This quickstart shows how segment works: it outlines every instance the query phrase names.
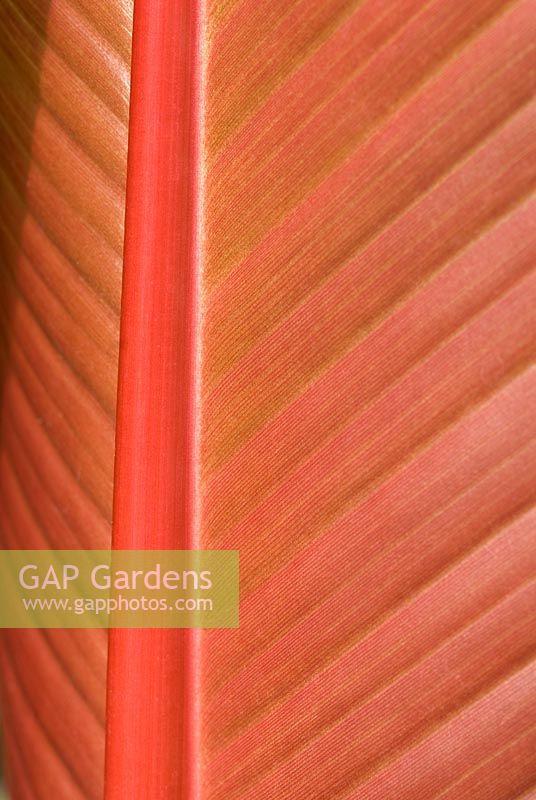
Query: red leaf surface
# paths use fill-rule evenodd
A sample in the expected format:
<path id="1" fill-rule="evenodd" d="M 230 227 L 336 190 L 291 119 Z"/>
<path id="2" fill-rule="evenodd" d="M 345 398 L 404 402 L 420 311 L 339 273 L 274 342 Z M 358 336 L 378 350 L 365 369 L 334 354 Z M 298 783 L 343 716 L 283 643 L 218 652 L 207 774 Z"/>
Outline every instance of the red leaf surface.
<path id="1" fill-rule="evenodd" d="M 535 0 L 395 0 L 186 0 L 135 0 L 114 502 L 114 547 L 239 548 L 241 559 L 241 623 L 238 631 L 112 631 L 108 675 L 106 798 L 377 800 L 506 800 L 532 797 L 536 789 L 535 571 L 536 555 L 535 199 Z M 22 108 L 2 130 L 9 215 L 1 227 L 9 330 L 3 406 L 2 482 L 4 546 L 97 546 L 109 536 L 122 202 L 121 176 L 126 154 L 126 102 L 129 15 L 120 4 L 55 3 L 33 20 L 29 1 L 0 16 L 5 56 L 27 94 L 1 84 L 6 107 Z M 3 665 L 7 753 L 14 798 L 101 796 L 105 642 L 92 633 L 30 631 L 4 636 Z M 76 95 L 83 48 L 93 53 L 94 78 Z M 80 44 L 67 52 L 69 30 L 78 30 Z"/>
<path id="2" fill-rule="evenodd" d="M 104 0 L 5 0 L 0 10 L 0 126 L 1 216 L 2 404 L 0 468 L 1 547 L 7 548 L 70 548 L 109 547 L 111 534 L 115 416 L 126 157 L 127 151 L 131 10 L 128 3 L 111 4 Z M 103 784 L 107 637 L 102 630 L 2 630 L 2 694 L 7 774 L 12 798 L 101 798 Z"/>

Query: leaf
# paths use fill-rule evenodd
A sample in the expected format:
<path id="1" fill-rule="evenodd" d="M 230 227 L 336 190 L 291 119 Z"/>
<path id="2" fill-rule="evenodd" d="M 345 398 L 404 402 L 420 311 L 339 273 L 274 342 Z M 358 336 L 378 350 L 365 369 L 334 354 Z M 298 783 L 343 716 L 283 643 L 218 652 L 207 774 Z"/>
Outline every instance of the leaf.
<path id="1" fill-rule="evenodd" d="M 6 0 L 0 11 L 1 187 L 2 322 L 1 535 L 2 547 L 109 547 L 113 482 L 113 450 L 128 111 L 130 31 L 129 3 L 113 4 L 83 0 L 52 0 L 48 2 Z M 3 706 L 8 777 L 13 798 L 101 798 L 103 781 L 106 660 L 107 640 L 102 631 L 2 631 Z"/>
<path id="2" fill-rule="evenodd" d="M 124 798 L 371 800 L 504 800 L 532 796 L 536 782 L 535 656 L 535 321 L 535 1 L 353 0 L 210 0 L 206 3 L 135 0 L 114 504 L 114 547 L 239 548 L 241 556 L 241 627 L 235 631 L 112 631 L 108 675 L 106 799 Z M 21 413 L 29 434 L 4 439 L 8 455 L 33 447 L 23 464 L 34 511 L 22 503 L 7 469 L 6 492 L 23 534 L 105 540 L 109 524 L 110 450 L 115 350 L 83 348 L 91 330 L 111 343 L 117 311 L 117 275 L 94 242 L 120 253 L 119 230 L 121 147 L 90 101 L 83 112 L 85 147 L 102 179 L 90 198 L 81 190 L 72 144 L 61 150 L 61 130 L 44 127 L 35 158 L 53 157 L 58 170 L 58 203 L 73 210 L 61 243 L 74 267 L 64 272 L 95 291 L 64 290 L 79 323 L 65 328 L 58 306 L 29 280 L 24 293 L 52 321 L 58 349 L 71 344 L 66 360 L 90 390 L 82 402 L 73 377 L 54 385 L 55 370 L 47 368 L 43 399 L 57 393 L 85 433 L 74 463 L 100 463 L 73 482 L 61 465 L 74 451 L 59 426 L 54 456 L 36 419 L 53 420 L 52 404 L 34 409 L 19 390 L 5 405 L 5 418 Z M 92 689 L 78 670 L 92 645 L 66 646 L 62 681 L 45 672 L 54 663 L 39 631 L 4 650 L 8 754 L 20 796 L 100 796 L 99 733 L 82 714 L 91 697 L 102 703 L 102 665 Z M 30 658 L 64 705 L 56 716 L 41 698 L 37 715 L 28 714 Z M 39 365 L 45 341 L 27 312 L 14 327 Z M 120 37 L 129 20 L 102 3 L 92 19 Z M 19 737 L 36 749 L 33 771 L 22 765 Z M 98 83 L 112 93 L 113 62 L 101 63 Z M 35 478 L 37 458 L 47 466 L 44 485 Z M 83 499 L 104 492 L 96 514 Z M 73 728 L 94 745 L 66 740 Z M 100 236 L 80 243 L 90 225 Z M 92 416 L 90 397 L 106 412 Z"/>
<path id="3" fill-rule="evenodd" d="M 207 632 L 199 655 L 202 755 L 200 796 L 214 800 L 281 798 L 507 798 L 529 793 L 535 784 L 534 737 L 535 465 L 534 432 L 535 253 L 534 156 L 534 2 L 243 3 L 211 6 L 207 81 L 204 296 L 201 488 L 203 546 L 241 549 L 241 630 Z"/>

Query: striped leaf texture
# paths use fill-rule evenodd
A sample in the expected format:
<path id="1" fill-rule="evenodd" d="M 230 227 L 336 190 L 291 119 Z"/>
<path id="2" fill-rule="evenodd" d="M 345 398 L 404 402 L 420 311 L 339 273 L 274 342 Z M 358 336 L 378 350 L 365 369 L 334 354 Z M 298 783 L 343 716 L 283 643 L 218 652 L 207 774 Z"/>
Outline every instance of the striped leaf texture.
<path id="1" fill-rule="evenodd" d="M 536 198 L 536 0 L 135 0 L 133 30 L 130 4 L 116 0 L 6 0 L 0 14 L 1 59 L 2 303 L 4 340 L 1 463 L 3 547 L 108 547 L 127 547 L 239 549 L 241 562 L 240 629 L 199 631 L 112 631 L 106 679 L 106 638 L 96 631 L 3 632 L 2 661 L 5 743 L 12 798 L 224 800 L 528 800 L 536 796 L 536 412 Z"/>
<path id="2" fill-rule="evenodd" d="M 202 542 L 205 547 L 241 549 L 241 630 L 208 632 L 203 641 L 201 692 L 203 763 L 200 796 L 214 800 L 290 798 L 342 800 L 503 800 L 536 794 L 535 562 L 536 378 L 533 365 L 536 325 L 535 129 L 536 5 L 533 0 L 457 2 L 411 0 L 245 1 L 210 5 L 206 101 L 206 182 L 202 409 Z"/>
<path id="3" fill-rule="evenodd" d="M 2 397 L 0 476 L 2 548 L 73 548 L 110 547 L 115 415 L 127 140 L 131 22 L 131 4 L 94 0 L 3 0 L 0 10 L 0 125 Z M 103 777 L 106 655 L 107 642 L 104 631 L 29 630 L 2 632 L 1 666 L 7 776 L 12 798 L 102 798 Z"/>

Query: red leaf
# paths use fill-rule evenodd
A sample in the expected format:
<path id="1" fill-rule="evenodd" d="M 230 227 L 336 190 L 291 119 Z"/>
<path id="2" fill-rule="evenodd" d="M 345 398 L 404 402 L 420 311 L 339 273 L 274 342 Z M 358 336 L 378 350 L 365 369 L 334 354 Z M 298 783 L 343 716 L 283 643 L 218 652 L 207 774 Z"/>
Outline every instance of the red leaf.
<path id="1" fill-rule="evenodd" d="M 153 3 L 137 0 L 134 25 L 114 511 L 114 547 L 239 548 L 241 556 L 241 626 L 237 631 L 112 631 L 108 686 L 106 798 L 273 799 L 504 800 L 530 796 L 536 784 L 535 741 L 535 393 L 535 86 L 534 2 L 415 0 L 220 0 Z M 103 268 L 119 251 L 124 127 L 112 123 L 125 109 L 112 76 L 124 74 L 125 41 L 120 8 L 100 3 L 92 21 L 109 35 L 104 58 L 86 90 L 77 96 L 81 49 L 91 46 L 88 2 L 53 4 L 40 84 L 51 100 L 35 118 L 21 253 L 11 247 L 20 207 L 10 203 L 1 248 L 12 265 L 5 285 L 20 287 L 12 307 L 3 424 L 6 542 L 102 543 L 108 532 L 115 354 L 113 345 L 118 271 Z M 10 635 L 3 657 L 7 739 L 15 796 L 99 796 L 103 679 L 101 641 L 38 633 Z M 25 161 L 20 136 L 5 130 L 14 158 L 3 166 L 19 197 Z M 61 65 L 56 56 L 76 28 L 81 44 Z M 1 96 L 31 113 L 22 93 L 11 100 L 7 82 Z M 13 11 L 2 15 L 2 41 L 13 29 Z M 6 50 L 17 75 L 24 67 L 15 50 Z M 83 659 L 94 651 L 98 678 Z M 81 98 L 75 114 L 66 98 Z"/>

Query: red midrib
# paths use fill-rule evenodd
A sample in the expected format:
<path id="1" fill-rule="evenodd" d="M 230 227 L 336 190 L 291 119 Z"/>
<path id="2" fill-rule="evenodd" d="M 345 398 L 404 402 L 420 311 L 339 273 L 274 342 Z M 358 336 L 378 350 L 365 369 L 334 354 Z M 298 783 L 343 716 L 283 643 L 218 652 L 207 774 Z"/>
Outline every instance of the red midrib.
<path id="1" fill-rule="evenodd" d="M 134 13 L 128 165 L 115 468 L 113 547 L 117 549 L 188 549 L 196 545 L 197 364 L 200 194 L 201 80 L 201 2 L 197 0 L 159 0 L 136 0 Z M 196 795 L 196 718 L 194 714 L 195 632 L 175 630 L 114 630 L 110 636 L 107 703 L 106 800 L 121 798 L 191 798 Z"/>

